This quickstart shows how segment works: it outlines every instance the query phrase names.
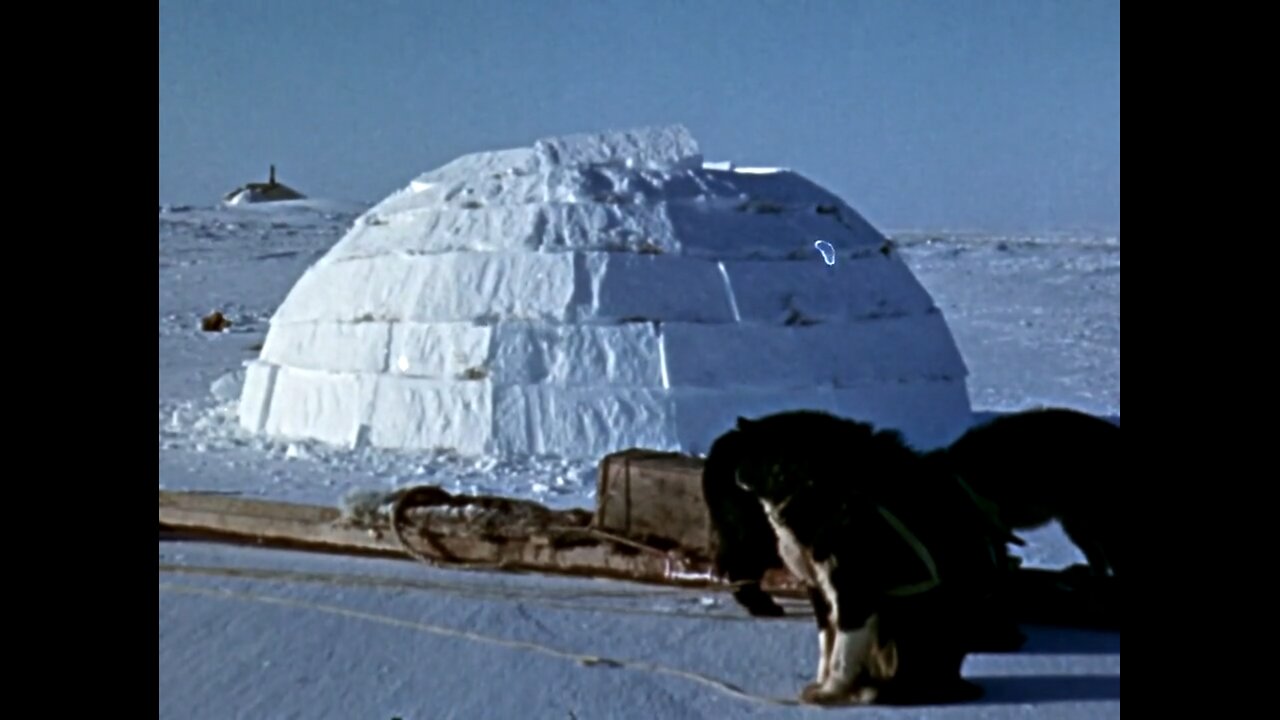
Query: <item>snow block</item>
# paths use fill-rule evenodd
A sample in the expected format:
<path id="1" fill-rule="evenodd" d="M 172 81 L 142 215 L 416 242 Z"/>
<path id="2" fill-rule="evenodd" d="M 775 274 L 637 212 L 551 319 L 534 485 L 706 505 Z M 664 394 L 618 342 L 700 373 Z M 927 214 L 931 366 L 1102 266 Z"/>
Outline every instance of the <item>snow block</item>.
<path id="1" fill-rule="evenodd" d="M 495 182 L 507 192 L 517 195 L 523 191 L 533 198 L 542 192 L 538 157 L 531 147 L 475 153 L 462 156 L 440 167 L 422 174 L 411 181 L 408 186 L 394 193 L 372 207 L 358 220 L 357 225 L 405 211 L 436 206 L 463 195 L 473 198 L 488 195 L 481 184 Z M 460 202 L 465 202 L 469 197 L 462 197 Z"/>
<path id="2" fill-rule="evenodd" d="M 467 320 L 487 322 L 508 319 L 559 321 L 563 319 L 576 285 L 572 258 L 557 254 L 503 253 L 457 253 L 440 257 L 434 272 L 422 273 L 426 278 L 418 287 L 414 302 L 406 320 L 419 321 L 462 321 Z"/>
<path id="3" fill-rule="evenodd" d="M 238 418 L 240 426 L 251 433 L 262 433 L 265 427 L 274 392 L 278 366 L 259 360 L 246 363 L 245 374 L 238 410 Z"/>
<path id="4" fill-rule="evenodd" d="M 759 390 L 689 389 L 673 390 L 674 415 L 678 428 L 675 444 L 694 454 L 705 455 L 716 438 L 735 427 L 739 416 L 753 418 L 793 410 L 819 410 L 883 427 L 899 429 L 909 443 L 923 450 L 938 448 L 955 440 L 969 427 L 972 417 L 964 380 L 931 382 L 921 381 L 890 384 L 870 384 L 854 388 L 813 388 L 781 391 Z"/>
<path id="5" fill-rule="evenodd" d="M 658 333 L 652 323 L 635 323 L 617 326 L 598 325 L 578 326 L 568 325 L 552 326 L 514 323 L 495 326 L 488 364 L 493 381 L 500 385 L 523 385 L 546 384 L 560 386 L 597 387 L 603 392 L 612 392 L 614 387 L 661 388 L 662 374 Z"/>
<path id="6" fill-rule="evenodd" d="M 731 194 L 743 198 L 755 212 L 767 212 L 771 207 L 818 212 L 849 221 L 855 226 L 860 223 L 864 226 L 849 228 L 857 232 L 867 232 L 879 234 L 839 197 L 800 173 L 784 168 L 768 169 L 737 168 L 728 172 L 710 169 L 705 170 L 706 177 L 732 188 Z"/>
<path id="7" fill-rule="evenodd" d="M 871 384 L 860 387 L 834 390 L 836 414 L 900 430 L 909 443 L 921 450 L 935 449 L 951 443 L 968 429 L 972 421 L 972 412 L 964 379 L 958 377 L 933 381 L 917 380 L 892 384 Z"/>
<path id="8" fill-rule="evenodd" d="M 488 381 L 452 382 L 388 376 L 382 376 L 377 379 L 371 410 L 367 420 L 370 442 L 377 447 L 412 450 L 452 449 L 464 455 L 479 455 L 485 453 L 489 446 L 493 412 L 492 390 Z"/>
<path id="9" fill-rule="evenodd" d="M 468 155 L 418 177 L 366 213 L 344 237 L 300 278 L 275 313 L 259 363 L 249 369 L 241 396 L 241 423 L 255 433 L 410 449 L 451 448 L 465 454 L 553 454 L 586 459 L 629 447 L 701 451 L 740 415 L 810 407 L 894 424 L 927 442 L 968 426 L 965 367 L 942 315 L 885 238 L 839 198 L 792 170 L 703 163 L 697 144 L 682 126 L 546 138 L 527 148 Z M 820 240 L 834 248 L 834 265 L 814 245 Z"/>
<path id="10" fill-rule="evenodd" d="M 662 333 L 670 387 L 803 389 L 813 387 L 846 387 L 875 382 L 897 383 L 917 379 L 963 378 L 968 373 L 939 313 L 891 319 L 800 327 L 779 326 L 664 323 Z"/>
<path id="11" fill-rule="evenodd" d="M 821 254 L 813 247 L 816 240 L 825 240 L 833 245 L 838 255 L 846 257 L 860 249 L 866 254 L 866 249 L 883 246 L 884 236 L 872 233 L 855 233 L 831 216 L 815 212 L 812 208 L 790 209 L 762 212 L 755 209 L 744 200 L 736 200 L 731 207 L 719 207 L 710 203 L 669 203 L 666 208 L 674 237 L 678 239 L 681 252 L 692 257 L 711 257 L 724 260 L 754 258 L 795 259 L 822 264 Z"/>
<path id="12" fill-rule="evenodd" d="M 299 279 L 271 319 L 272 325 L 321 321 L 344 322 L 389 322 L 403 319 L 409 304 L 406 293 L 422 283 L 424 279 L 415 276 L 415 266 L 404 258 L 388 256 L 339 263 L 321 262 L 308 269 Z"/>
<path id="13" fill-rule="evenodd" d="M 314 266 L 303 275 L 273 317 L 273 324 L 325 320 L 344 322 L 371 321 L 442 322 L 474 321 L 491 322 L 501 319 L 541 319 L 555 321 L 563 318 L 574 290 L 574 260 L 566 254 L 508 253 L 448 253 L 424 256 L 389 255 Z"/>
<path id="14" fill-rule="evenodd" d="M 390 341 L 391 329 L 389 324 L 378 322 L 350 323 L 325 321 L 275 324 L 267 335 L 261 354 L 262 360 L 282 366 L 341 372 L 384 372 L 387 368 L 387 354 Z"/>
<path id="15" fill-rule="evenodd" d="M 505 455 L 557 455 L 565 457 L 599 457 L 618 449 L 634 446 L 663 450 L 675 448 L 675 427 L 668 394 L 662 390 L 612 389 L 608 394 L 592 388 L 554 388 L 532 385 L 494 388 L 493 434 L 496 452 Z"/>
<path id="16" fill-rule="evenodd" d="M 490 349 L 492 328 L 468 323 L 397 323 L 392 326 L 388 370 L 392 375 L 428 379 L 461 379 L 486 373 Z"/>
<path id="17" fill-rule="evenodd" d="M 429 254 L 462 251 L 491 252 L 543 251 L 624 251 L 723 259 L 771 258 L 823 262 L 813 243 L 820 238 L 832 244 L 837 253 L 837 268 L 849 259 L 877 258 L 887 239 L 868 226 L 860 229 L 848 227 L 837 215 L 814 209 L 829 207 L 811 202 L 791 209 L 732 196 L 727 202 L 703 199 L 650 201 L 609 189 L 560 189 L 555 201 L 535 204 L 480 204 L 467 208 L 437 204 L 380 216 L 372 223 L 357 224 L 321 261 L 325 264 L 389 254 Z"/>
<path id="18" fill-rule="evenodd" d="M 970 425 L 971 415 L 964 379 L 868 384 L 856 387 L 778 389 L 743 388 L 611 389 L 564 387 L 542 384 L 498 386 L 485 379 L 459 382 L 388 376 L 343 375 L 287 370 L 280 371 L 266 431 L 271 435 L 353 446 L 365 431 L 373 446 L 406 450 L 451 449 L 465 455 L 555 455 L 579 458 L 599 457 L 631 447 L 705 454 L 716 437 L 733 427 L 738 416 L 755 417 L 788 410 L 822 410 L 901 431 L 916 448 L 933 449 L 953 441 Z M 250 428 L 253 419 L 242 413 L 241 422 Z"/>
<path id="19" fill-rule="evenodd" d="M 684 388 L 671 391 L 673 411 L 677 434 L 671 441 L 686 452 L 698 455 L 705 455 L 716 438 L 734 428 L 739 416 L 756 417 L 787 410 L 800 409 L 833 411 L 836 406 L 833 390 L 829 388 L 806 388 L 794 390 L 735 390 Z"/>
<path id="20" fill-rule="evenodd" d="M 414 212 L 431 209 L 454 209 L 462 211 L 473 211 L 493 207 L 537 204 L 545 201 L 548 193 L 546 176 L 540 175 L 502 173 L 489 175 L 454 177 L 442 177 L 430 182 L 418 181 L 416 192 L 395 205 L 384 206 L 372 214 L 367 224 L 375 224 L 400 216 L 410 215 Z"/>
<path id="21" fill-rule="evenodd" d="M 532 147 L 521 147 L 501 150 L 476 152 L 463 155 L 437 168 L 420 175 L 415 181 L 419 183 L 432 183 L 450 179 L 503 175 L 511 177 L 522 177 L 539 173 L 540 161 L 539 155 Z"/>
<path id="22" fill-rule="evenodd" d="M 552 203 L 533 205 L 497 205 L 470 210 L 451 208 L 430 208 L 386 216 L 376 225 L 357 226 L 332 249 L 325 259 L 326 263 L 391 254 L 431 254 L 461 251 L 496 252 L 589 250 L 677 253 L 680 246 L 663 205 L 653 207 L 600 204 Z"/>
<path id="23" fill-rule="evenodd" d="M 575 314 L 570 318 L 579 321 L 616 322 L 651 321 L 730 322 L 734 320 L 733 311 L 717 266 L 714 262 L 673 256 L 625 254 L 621 253 L 575 253 L 575 263 L 578 275 L 578 290 L 573 299 Z"/>
<path id="24" fill-rule="evenodd" d="M 637 167 L 666 167 L 683 163 L 691 167 L 701 167 L 702 159 L 697 143 L 685 127 L 678 125 L 639 128 L 625 131 L 612 131 L 597 133 L 584 133 L 541 139 L 534 144 L 534 150 L 544 165 L 555 166 L 625 163 Z"/>
<path id="25" fill-rule="evenodd" d="M 280 368 L 277 374 L 270 410 L 264 431 L 270 435 L 291 439 L 312 439 L 335 445 L 353 447 L 359 437 L 360 426 L 367 422 L 374 380 L 378 376 L 333 373 L 293 368 Z"/>
<path id="26" fill-rule="evenodd" d="M 542 208 L 537 205 L 503 205 L 473 209 L 463 209 L 452 207 L 431 207 L 381 216 L 376 224 L 358 225 L 334 247 L 326 257 L 331 262 L 393 254 L 420 255 L 460 251 L 505 252 L 539 249 L 542 241 L 538 230 L 544 225 Z"/>
<path id="27" fill-rule="evenodd" d="M 686 164 L 643 169 L 625 163 L 542 165 L 535 161 L 507 167 L 502 162 L 483 172 L 464 174 L 471 164 L 451 165 L 423 176 L 364 215 L 322 262 L 394 252 L 431 253 L 458 250 L 495 251 L 564 249 L 569 250 L 609 249 L 726 257 L 811 257 L 814 239 L 830 241 L 840 254 L 880 248 L 885 238 L 840 199 L 797 173 L 781 170 L 768 172 L 724 171 Z M 608 150 L 598 157 L 615 157 Z"/>
<path id="28" fill-rule="evenodd" d="M 585 166 L 558 167 L 550 170 L 546 179 L 544 203 L 606 204 L 641 208 L 662 203 L 714 202 L 719 205 L 733 206 L 733 199 L 740 199 L 732 185 L 716 181 L 703 171 L 684 168 L 644 170 L 640 171 L 624 165 L 595 165 Z"/>
<path id="29" fill-rule="evenodd" d="M 540 217 L 538 248 L 549 251 L 558 250 L 618 251 L 671 253 L 679 251 L 679 243 L 663 205 L 653 207 L 600 204 L 571 204 L 559 203 L 544 205 Z"/>
<path id="30" fill-rule="evenodd" d="M 878 253 L 859 259 L 838 261 L 828 266 L 809 242 L 812 259 L 788 262 L 748 261 L 724 261 L 741 320 L 745 323 L 792 324 L 828 323 L 924 314 L 934 309 L 933 300 L 902 260 L 895 256 L 886 257 Z"/>

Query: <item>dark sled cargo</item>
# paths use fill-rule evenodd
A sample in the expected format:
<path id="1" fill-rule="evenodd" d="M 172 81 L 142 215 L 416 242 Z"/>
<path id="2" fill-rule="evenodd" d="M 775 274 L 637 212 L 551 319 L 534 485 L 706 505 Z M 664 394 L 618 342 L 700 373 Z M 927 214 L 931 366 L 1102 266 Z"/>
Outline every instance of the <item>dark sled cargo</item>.
<path id="1" fill-rule="evenodd" d="M 683 548 L 710 557 L 714 541 L 710 518 L 703 497 L 701 485 L 702 460 L 690 456 L 632 448 L 606 456 L 600 463 L 595 524 L 600 529 L 659 546 Z"/>

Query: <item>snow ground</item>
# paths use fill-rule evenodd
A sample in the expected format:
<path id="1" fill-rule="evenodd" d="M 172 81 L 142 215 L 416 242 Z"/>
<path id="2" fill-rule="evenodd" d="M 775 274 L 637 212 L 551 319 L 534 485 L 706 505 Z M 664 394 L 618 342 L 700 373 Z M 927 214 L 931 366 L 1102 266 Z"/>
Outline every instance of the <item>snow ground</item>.
<path id="1" fill-rule="evenodd" d="M 737 698 L 688 678 L 622 668 L 581 667 L 571 660 L 391 627 L 383 620 L 335 615 L 328 611 L 180 591 L 177 586 L 272 595 L 621 659 L 640 660 L 715 676 L 755 694 L 794 697 L 812 672 L 815 639 L 810 616 L 749 622 L 725 596 L 614 583 L 442 571 L 400 561 L 364 560 L 163 541 L 160 545 L 160 717 L 220 717 L 577 717 L 815 716 L 820 710 L 772 706 Z M 255 357 L 273 311 L 302 272 L 340 238 L 361 208 L 348 204 L 304 201 L 270 208 L 161 209 L 159 237 L 159 484 L 162 489 L 203 489 L 334 506 L 350 490 L 429 482 L 457 491 L 523 496 L 557 507 L 593 507 L 594 466 L 553 460 L 477 461 L 369 450 L 343 452 L 308 443 L 276 443 L 246 436 L 233 421 L 239 363 Z M 970 395 L 978 411 L 1004 411 L 1041 403 L 1065 405 L 1119 418 L 1119 239 L 1086 237 L 1008 238 L 907 233 L 894 235 L 910 265 L 945 313 L 970 370 Z M 971 657 L 965 672 L 986 687 L 989 696 L 974 706 L 928 710 L 927 717 L 1119 717 L 1119 638 L 1114 635 L 1045 630 L 1032 633 L 1032 645 L 1020 654 Z M 1058 528 L 1029 534 L 1028 565 L 1058 567 L 1081 560 Z M 198 319 L 217 308 L 235 323 L 226 333 L 201 333 Z M 301 579 L 244 576 L 255 567 L 311 574 Z M 920 718 L 919 711 L 833 710 Z M 326 576 L 374 577 L 356 583 Z M 217 572 L 193 572 L 195 566 L 224 568 Z"/>
<path id="2" fill-rule="evenodd" d="M 984 688 L 987 696 L 975 704 L 923 709 L 826 709 L 780 705 L 735 694 L 725 683 L 748 695 L 791 700 L 810 679 L 816 663 L 816 633 L 807 606 L 788 602 L 788 618 L 752 620 L 725 595 L 627 583 L 434 569 L 415 563 L 178 542 L 159 545 L 159 611 L 160 718 L 208 718 L 495 718 L 812 718 L 845 715 L 904 718 L 1119 717 L 1119 638 L 1117 634 L 1028 628 L 1029 643 L 1021 653 L 969 656 L 964 675 Z M 585 666 L 578 654 L 641 666 Z M 494 644 L 494 640 L 538 645 L 538 649 Z M 456 637 L 460 630 L 485 637 Z"/>
<path id="3" fill-rule="evenodd" d="M 595 464 L 547 460 L 470 462 L 443 455 L 405 454 L 374 449 L 341 452 L 310 442 L 282 443 L 249 436 L 236 426 L 234 415 L 242 362 L 257 357 L 271 315 L 302 272 L 342 236 L 357 214 L 336 212 L 337 204 L 311 200 L 320 211 L 298 202 L 275 212 L 259 206 L 162 212 L 160 216 L 159 337 L 159 415 L 161 488 L 215 489 L 304 502 L 333 503 L 352 490 L 432 482 L 452 491 L 514 494 L 558 507 L 593 505 Z M 910 265 L 943 310 L 971 372 L 969 384 L 973 406 L 980 411 L 1005 411 L 1036 404 L 1062 404 L 1109 417 L 1119 417 L 1119 241 L 1114 238 L 1004 238 L 980 236 L 937 236 L 915 233 L 895 237 Z M 199 317 L 217 308 L 235 322 L 227 333 L 201 333 Z"/>

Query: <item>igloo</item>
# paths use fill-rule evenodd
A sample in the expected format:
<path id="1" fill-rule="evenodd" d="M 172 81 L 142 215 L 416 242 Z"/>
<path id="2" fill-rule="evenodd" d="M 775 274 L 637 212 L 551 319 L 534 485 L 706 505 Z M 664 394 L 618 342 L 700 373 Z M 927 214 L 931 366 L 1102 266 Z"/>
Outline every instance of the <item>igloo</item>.
<path id="1" fill-rule="evenodd" d="M 450 450 L 465 456 L 553 455 L 592 459 L 629 446 L 700 454 L 740 417 L 798 408 L 822 409 L 900 429 L 921 448 L 949 442 L 971 422 L 965 365 L 941 312 L 886 239 L 839 198 L 791 170 L 705 162 L 686 128 L 675 126 L 542 139 L 531 147 L 466 155 L 421 176 L 359 217 L 349 232 L 302 275 L 273 316 L 260 357 L 248 364 L 239 410 L 243 427 L 272 437 L 410 450 Z"/>

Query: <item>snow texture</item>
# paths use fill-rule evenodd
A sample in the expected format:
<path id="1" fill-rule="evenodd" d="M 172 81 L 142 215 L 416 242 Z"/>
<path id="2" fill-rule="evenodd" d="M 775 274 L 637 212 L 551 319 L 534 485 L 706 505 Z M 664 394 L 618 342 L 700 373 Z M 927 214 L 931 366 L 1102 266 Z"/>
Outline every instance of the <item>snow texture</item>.
<path id="1" fill-rule="evenodd" d="M 503 323 L 395 323 L 386 357 L 340 344 L 348 332 L 372 332 L 376 323 L 285 326 L 268 322 L 310 267 L 333 248 L 368 207 L 317 199 L 304 202 L 216 208 L 162 207 L 159 219 L 159 440 L 161 488 L 223 491 L 327 506 L 354 489 L 382 490 L 429 481 L 455 492 L 523 496 L 556 507 L 592 507 L 598 459 L 524 456 L 466 458 L 451 450 L 404 451 L 373 446 L 358 416 L 324 430 L 356 448 L 304 439 L 274 438 L 264 432 L 280 373 L 334 375 L 309 359 L 324 355 L 357 368 L 361 362 L 387 368 L 383 393 L 397 381 L 423 381 L 413 391 L 428 394 L 430 381 L 477 387 L 478 380 L 456 380 L 484 376 L 505 389 L 490 400 L 524 412 L 528 395 L 539 388 L 586 388 L 591 377 L 634 391 L 625 396 L 638 413 L 644 393 L 666 389 L 666 404 L 693 426 L 729 428 L 735 418 L 729 408 L 695 400 L 699 389 L 688 385 L 690 373 L 733 371 L 744 378 L 818 378 L 827 385 L 752 387 L 738 395 L 744 414 L 760 414 L 778 405 L 823 407 L 858 416 L 864 411 L 824 370 L 854 373 L 815 351 L 797 357 L 786 373 L 758 371 L 755 362 L 786 366 L 788 354 L 753 354 L 751 362 L 710 364 L 716 344 L 675 348 L 681 324 Z M 972 405 L 987 414 L 1043 404 L 1064 405 L 1119 419 L 1119 243 L 1116 237 L 1087 235 L 1013 236 L 911 232 L 893 234 L 894 245 L 945 314 L 968 368 Z M 513 446 L 549 447 L 573 428 L 569 422 L 528 435 L 528 416 L 503 417 Z M 1080 560 L 1069 544 L 1047 543 L 1025 549 L 1029 564 L 1056 567 Z M 759 323 L 708 325 L 722 332 L 821 332 L 826 325 Z M 795 280 L 795 302 L 808 313 L 830 309 L 812 278 Z M 918 418 L 932 409 L 928 390 L 893 402 L 903 416 Z M 844 259 L 828 269 L 811 246 L 812 261 L 772 265 L 804 272 L 849 269 Z M 200 332 L 200 318 L 216 308 L 233 322 L 225 333 Z M 319 384 L 311 402 L 345 402 L 339 388 Z M 742 316 L 752 311 L 745 281 L 732 287 Z M 411 432 L 412 415 L 378 429 L 389 434 Z M 304 353 L 306 343 L 338 343 L 329 353 Z M 858 372 L 874 372 L 881 358 L 873 355 Z M 912 320 L 884 317 L 886 327 Z M 705 352 L 704 364 L 688 360 Z M 571 392 L 556 407 L 573 403 Z"/>
<path id="2" fill-rule="evenodd" d="M 812 616 L 805 603 L 786 600 L 787 617 L 767 620 L 748 617 L 728 595 L 616 582 L 443 570 L 404 561 L 357 559 L 247 548 L 161 542 L 159 554 L 159 717 L 164 719 L 303 718 L 310 720 L 461 718 L 504 720 L 511 718 L 585 719 L 859 718 L 915 720 L 1050 718 L 1101 720 L 1120 717 L 1120 643 L 1118 634 L 1027 627 L 1028 645 L 1018 654 L 971 654 L 962 668 L 966 678 L 982 687 L 986 696 L 969 704 L 904 708 L 827 708 L 773 705 L 769 699 L 794 700 L 813 673 L 817 646 Z"/>
<path id="3" fill-rule="evenodd" d="M 633 446 L 703 453 L 734 418 L 816 405 L 896 427 L 922 448 L 944 444 L 963 431 L 970 417 L 965 364 L 939 309 L 890 244 L 843 201 L 792 171 L 704 163 L 693 138 L 680 125 L 537 140 L 531 148 L 471 154 L 423 175 L 358 218 L 348 233 L 301 276 L 271 318 L 270 330 L 241 397 L 241 425 L 268 437 L 410 451 L 451 451 L 467 456 L 549 455 L 585 460 Z"/>
<path id="4" fill-rule="evenodd" d="M 161 540 L 159 552 L 159 717 L 168 720 L 243 718 L 617 718 L 980 718 L 1112 719 L 1120 717 L 1119 634 L 1027 628 L 1031 642 L 1019 653 L 969 656 L 963 671 L 987 693 L 976 703 L 947 707 L 832 710 L 775 706 L 737 697 L 710 681 L 731 683 L 750 695 L 794 697 L 813 672 L 817 639 L 805 604 L 787 602 L 788 618 L 748 619 L 728 595 L 612 582 L 440 570 L 409 562 L 345 558 Z M 263 401 L 246 414 L 265 425 L 270 387 L 242 393 L 241 387 L 275 384 L 280 366 L 264 361 L 241 365 L 264 351 L 271 317 L 306 270 L 330 251 L 366 207 L 318 200 L 227 208 L 162 207 L 159 220 L 159 487 L 335 506 L 354 490 L 375 498 L 404 485 L 431 483 L 452 491 L 529 498 L 554 507 L 594 507 L 595 460 L 539 457 L 465 458 L 451 452 L 402 452 L 358 443 L 354 450 L 307 440 L 280 440 L 243 428 L 245 393 Z M 1083 235 L 1022 237 L 914 232 L 892 234 L 897 250 L 944 311 L 967 365 L 976 418 L 1044 403 L 1074 407 L 1119 421 L 1119 243 L 1116 237 Z M 505 354 L 489 368 L 518 388 L 581 384 L 576 373 L 600 373 L 619 386 L 664 374 L 662 342 L 649 364 L 617 361 L 644 354 L 658 336 L 652 323 L 617 324 L 606 341 L 587 323 L 512 325 L 501 343 Z M 388 367 L 409 369 L 387 377 L 438 382 L 479 366 L 498 324 L 459 331 L 450 322 L 394 325 Z M 1084 560 L 1055 524 L 1025 535 L 1029 546 L 1015 550 L 1030 567 L 1059 567 Z M 836 401 L 834 388 L 776 392 L 799 406 Z M 199 318 L 217 308 L 233 321 L 226 332 L 202 333 Z M 273 353 L 297 352 L 297 336 L 271 337 Z M 649 665 L 584 663 L 546 650 Z M 810 245 L 811 262 L 786 265 L 827 269 Z M 797 298 L 816 292 L 813 282 L 798 281 Z M 743 286 L 734 287 L 742 315 L 749 312 Z M 672 356 L 670 383 L 686 372 Z M 365 362 L 360 352 L 342 355 L 348 363 Z M 530 643 L 540 648 L 494 644 L 493 640 Z M 289 372 L 325 371 L 289 363 Z M 842 255 L 830 271 L 850 265 Z"/>

